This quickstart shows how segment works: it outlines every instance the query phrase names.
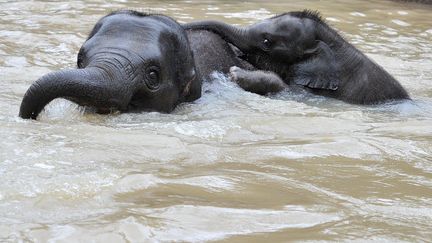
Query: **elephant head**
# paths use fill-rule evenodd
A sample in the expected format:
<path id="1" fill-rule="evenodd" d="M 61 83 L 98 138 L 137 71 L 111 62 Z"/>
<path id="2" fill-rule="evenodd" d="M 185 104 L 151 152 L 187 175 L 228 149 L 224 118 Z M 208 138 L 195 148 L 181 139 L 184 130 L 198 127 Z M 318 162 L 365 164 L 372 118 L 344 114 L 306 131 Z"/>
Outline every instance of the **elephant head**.
<path id="1" fill-rule="evenodd" d="M 112 110 L 129 111 L 150 111 L 171 112 L 180 102 L 195 100 L 201 96 L 201 84 L 198 79 L 191 50 L 186 33 L 182 27 L 171 18 L 160 15 L 150 15 L 132 11 L 117 11 L 100 19 L 79 51 L 76 69 L 58 71 L 45 75 L 32 84 L 25 94 L 21 104 L 19 116 L 26 119 L 30 118 L 35 119 L 44 107 L 55 98 L 66 98 L 81 105 L 95 107 L 99 113 L 105 113 Z"/>
<path id="2" fill-rule="evenodd" d="M 238 27 L 217 21 L 201 21 L 193 22 L 183 25 L 187 29 L 203 29 L 212 31 L 223 37 L 226 41 L 231 43 L 237 47 L 243 52 L 249 55 L 271 56 L 279 61 L 287 63 L 293 62 L 301 58 L 315 49 L 316 45 L 316 27 L 315 22 L 308 18 L 300 18 L 296 16 L 296 12 L 292 12 L 273 17 L 256 23 L 246 27 Z"/>
<path id="3" fill-rule="evenodd" d="M 308 61 L 308 72 L 323 74 L 332 77 L 325 77 L 324 79 L 333 79 L 332 83 L 324 82 L 310 82 L 306 84 L 298 83 L 313 88 L 336 90 L 338 87 L 334 75 L 338 72 L 335 54 L 324 39 L 329 37 L 328 33 L 334 31 L 326 25 L 317 13 L 309 11 L 302 11 L 300 12 L 289 12 L 266 19 L 246 27 L 238 27 L 217 21 L 202 21 L 192 22 L 184 25 L 184 29 L 203 29 L 208 30 L 220 35 L 224 39 L 238 48 L 243 54 L 243 58 L 253 65 L 256 68 L 275 72 L 281 76 L 285 80 L 293 75 L 293 70 L 288 69 L 295 64 Z"/>

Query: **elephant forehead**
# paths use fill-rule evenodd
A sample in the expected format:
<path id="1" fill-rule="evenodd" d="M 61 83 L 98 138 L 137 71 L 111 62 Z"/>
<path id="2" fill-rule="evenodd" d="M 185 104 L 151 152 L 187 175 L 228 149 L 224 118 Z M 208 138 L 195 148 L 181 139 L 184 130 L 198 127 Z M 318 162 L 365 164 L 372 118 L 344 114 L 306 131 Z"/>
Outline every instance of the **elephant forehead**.
<path id="1" fill-rule="evenodd" d="M 287 38 L 294 37 L 302 33 L 303 25 L 299 19 L 289 16 L 284 16 L 274 19 L 269 19 L 259 23 L 252 25 L 250 30 L 254 33 L 258 34 L 262 33 L 266 33 L 270 34 L 272 38 Z"/>
<path id="2" fill-rule="evenodd" d="M 103 38 L 107 42 L 125 43 L 125 45 L 133 46 L 137 49 L 145 48 L 149 51 L 160 49 L 167 49 L 164 47 L 174 46 L 175 49 L 187 48 L 187 42 L 185 37 L 185 33 L 179 32 L 178 29 L 173 27 L 173 26 L 154 18 L 150 17 L 142 17 L 126 15 L 126 16 L 119 15 L 119 16 L 114 15 L 105 20 L 100 30 L 95 36 Z"/>
<path id="3" fill-rule="evenodd" d="M 168 32 L 174 32 L 172 27 L 161 21 L 151 17 L 152 16 L 143 17 L 131 15 L 123 14 L 118 14 L 107 17 L 101 20 L 101 25 L 99 30 L 96 35 L 108 36 L 113 38 L 118 37 L 123 37 L 126 41 L 129 40 L 150 41 L 157 42 L 161 34 Z"/>
<path id="4" fill-rule="evenodd" d="M 96 35 L 85 43 L 84 46 L 89 55 L 92 51 L 98 52 L 102 51 L 115 50 L 123 50 L 124 52 L 137 54 L 142 55 L 144 52 L 148 56 L 161 56 L 161 51 L 157 40 L 150 41 L 144 38 L 131 37 L 127 36 L 110 36 Z"/>
<path id="5" fill-rule="evenodd" d="M 127 39 L 135 38 L 138 39 L 145 38 L 149 40 L 156 40 L 161 31 L 157 26 L 153 26 L 148 24 L 142 23 L 135 21 L 108 21 L 104 23 L 96 35 L 100 35 L 114 37 L 123 37 Z"/>
<path id="6" fill-rule="evenodd" d="M 285 15 L 275 20 L 275 22 L 274 27 L 276 31 L 281 32 L 299 32 L 303 28 L 303 24 L 302 20 L 296 17 L 288 16 L 290 15 Z"/>

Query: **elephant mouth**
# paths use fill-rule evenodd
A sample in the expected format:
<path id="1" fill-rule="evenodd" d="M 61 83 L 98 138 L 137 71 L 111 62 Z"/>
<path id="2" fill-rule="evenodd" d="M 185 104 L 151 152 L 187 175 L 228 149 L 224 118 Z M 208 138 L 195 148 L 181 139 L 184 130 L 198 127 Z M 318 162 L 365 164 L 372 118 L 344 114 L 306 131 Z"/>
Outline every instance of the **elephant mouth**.
<path id="1" fill-rule="evenodd" d="M 145 107 L 144 106 L 146 100 L 143 97 L 139 92 L 136 92 L 131 98 L 127 106 L 127 111 L 131 112 L 152 111 L 152 109 Z"/>
<path id="2" fill-rule="evenodd" d="M 127 111 L 130 112 L 135 112 L 144 111 L 144 109 L 142 108 L 140 108 L 140 104 L 138 100 L 139 99 L 136 99 L 132 98 L 132 99 L 129 103 L 127 107 Z"/>
<path id="3" fill-rule="evenodd" d="M 147 96 L 139 92 L 136 92 L 131 98 L 128 104 L 127 105 L 126 111 L 134 113 L 153 112 L 169 113 L 173 111 L 178 104 L 182 102 L 179 98 L 178 100 L 173 102 L 174 101 L 165 100 L 168 102 L 161 102 L 161 100 L 157 99 L 152 99 Z"/>

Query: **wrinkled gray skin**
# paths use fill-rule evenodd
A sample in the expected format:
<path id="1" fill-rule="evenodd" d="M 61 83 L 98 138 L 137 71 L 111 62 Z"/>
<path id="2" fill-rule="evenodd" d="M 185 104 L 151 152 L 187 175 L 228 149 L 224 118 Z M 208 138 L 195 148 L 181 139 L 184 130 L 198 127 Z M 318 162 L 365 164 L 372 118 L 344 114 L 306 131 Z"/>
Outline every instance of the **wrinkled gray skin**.
<path id="1" fill-rule="evenodd" d="M 100 113 L 108 113 L 113 110 L 119 110 L 124 112 L 145 111 L 171 112 L 180 102 L 188 102 L 198 99 L 201 95 L 202 81 L 210 79 L 210 74 L 216 71 L 228 74 L 230 66 L 238 66 L 245 69 L 252 70 L 252 66 L 245 61 L 237 57 L 236 49 L 231 46 L 217 34 L 204 30 L 184 31 L 175 21 L 168 17 L 160 15 L 148 15 L 132 11 L 117 11 L 103 18 L 98 22 L 81 48 L 78 55 L 78 69 L 60 71 L 48 74 L 36 81 L 28 90 L 23 99 L 20 110 L 20 117 L 35 119 L 47 103 L 56 98 L 65 98 L 75 102 L 80 105 L 94 107 Z"/>
<path id="2" fill-rule="evenodd" d="M 224 40 L 234 45 L 245 54 L 241 57 L 254 66 L 256 70 L 251 71 L 238 67 L 231 68 L 231 76 L 240 86 L 249 91 L 262 94 L 283 90 L 289 85 L 302 86 L 313 93 L 339 99 L 349 103 L 362 104 L 375 104 L 395 100 L 409 99 L 409 96 L 402 86 L 386 71 L 346 41 L 333 29 L 322 20 L 317 13 L 308 11 L 290 12 L 267 19 L 247 27 L 237 27 L 216 21 L 204 21 L 188 23 L 184 27 L 191 30 L 208 30 L 220 35 Z"/>
<path id="3" fill-rule="evenodd" d="M 186 33 L 182 27 L 171 18 L 160 15 L 149 15 L 131 11 L 118 11 L 100 19 L 81 48 L 78 55 L 78 69 L 64 70 L 47 74 L 32 84 L 25 94 L 21 104 L 19 117 L 36 119 L 38 115 L 49 102 L 56 98 L 65 98 L 84 106 L 95 107 L 99 113 L 107 113 L 113 110 L 128 111 L 151 111 L 170 112 L 180 103 L 186 101 L 193 101 L 201 96 L 201 84 L 199 74 L 196 74 L 193 56 Z"/>

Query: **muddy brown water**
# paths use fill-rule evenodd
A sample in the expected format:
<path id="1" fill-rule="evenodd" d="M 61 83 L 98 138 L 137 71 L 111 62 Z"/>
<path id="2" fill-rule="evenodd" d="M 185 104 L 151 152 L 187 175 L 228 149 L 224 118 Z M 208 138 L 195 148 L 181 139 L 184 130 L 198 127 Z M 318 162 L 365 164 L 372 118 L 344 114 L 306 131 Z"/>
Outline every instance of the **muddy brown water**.
<path id="1" fill-rule="evenodd" d="M 432 36 L 431 7 L 417 4 L 405 4 L 389 1 L 238 1 L 89 1 L 42 2 L 34 1 L 0 1 L 0 241 L 71 242 L 169 242 L 173 241 L 190 242 L 215 241 L 242 242 L 319 241 L 430 241 L 432 237 Z M 167 14 L 182 22 L 203 19 L 217 19 L 234 24 L 245 25 L 281 12 L 309 8 L 321 11 L 324 18 L 351 42 L 400 80 L 412 96 L 413 102 L 375 106 L 358 106 L 311 95 L 286 92 L 273 97 L 264 97 L 242 91 L 222 76 L 204 87 L 207 92 L 196 102 L 179 106 L 172 114 L 154 113 L 99 115 L 88 112 L 65 100 L 56 100 L 48 106 L 36 122 L 17 118 L 19 105 L 24 92 L 35 79 L 51 71 L 75 66 L 76 55 L 87 34 L 98 19 L 111 11 L 123 8 Z"/>

